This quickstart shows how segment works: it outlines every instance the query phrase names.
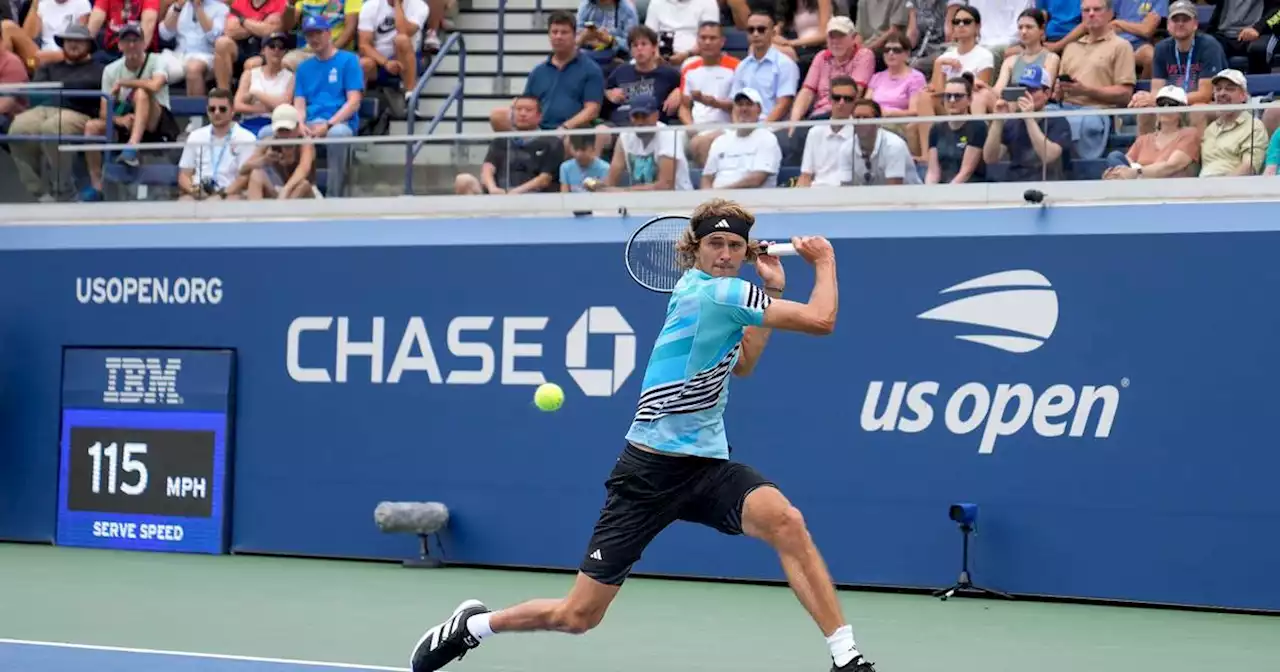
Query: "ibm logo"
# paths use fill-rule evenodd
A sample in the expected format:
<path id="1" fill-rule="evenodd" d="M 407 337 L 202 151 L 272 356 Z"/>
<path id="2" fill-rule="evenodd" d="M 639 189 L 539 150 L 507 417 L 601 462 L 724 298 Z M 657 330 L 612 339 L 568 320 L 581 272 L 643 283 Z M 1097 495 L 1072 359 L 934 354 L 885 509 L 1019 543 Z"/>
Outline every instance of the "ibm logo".
<path id="1" fill-rule="evenodd" d="M 107 384 L 103 396 L 104 403 L 136 403 L 181 405 L 184 399 L 178 394 L 176 383 L 177 375 L 181 368 L 181 358 L 168 358 L 162 363 L 160 358 L 108 357 L 104 360 L 107 371 Z"/>

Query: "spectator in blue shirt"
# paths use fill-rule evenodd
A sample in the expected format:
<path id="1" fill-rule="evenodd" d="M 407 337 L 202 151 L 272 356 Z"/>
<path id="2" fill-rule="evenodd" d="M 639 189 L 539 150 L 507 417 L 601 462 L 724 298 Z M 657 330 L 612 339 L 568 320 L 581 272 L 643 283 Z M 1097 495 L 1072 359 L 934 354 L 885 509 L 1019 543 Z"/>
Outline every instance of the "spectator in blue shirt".
<path id="1" fill-rule="evenodd" d="M 1063 41 L 1081 22 L 1080 0 L 1036 0 L 1035 7 L 1048 13 L 1049 19 L 1045 27 L 1045 33 L 1046 47 L 1059 52 L 1063 45 L 1050 44 Z"/>
<path id="2" fill-rule="evenodd" d="M 1155 45 L 1150 90 L 1135 92 L 1129 107 L 1137 108 L 1154 107 L 1156 102 L 1152 92 L 1157 92 L 1167 85 L 1180 87 L 1186 94 L 1188 105 L 1211 104 L 1213 99 L 1213 77 L 1219 72 L 1229 67 L 1225 52 L 1218 40 L 1198 31 L 1198 10 L 1190 0 L 1179 0 L 1169 5 L 1167 26 L 1170 36 Z M 1143 115 L 1138 118 L 1140 133 L 1155 131 L 1155 115 Z M 1198 125 L 1202 127 L 1207 120 L 1201 115 L 1192 115 Z"/>
<path id="3" fill-rule="evenodd" d="M 534 67 L 528 76 L 522 96 L 531 96 L 539 99 L 541 111 L 540 129 L 572 129 L 588 127 L 594 124 L 599 114 L 604 92 L 604 79 L 600 67 L 590 58 L 580 54 L 575 37 L 575 22 L 573 16 L 563 11 L 555 11 L 550 16 L 548 23 L 548 34 L 552 52 L 548 59 Z M 497 108 L 490 115 L 491 128 L 499 132 L 512 131 L 511 107 Z"/>
<path id="4" fill-rule="evenodd" d="M 559 170 L 560 192 L 585 192 L 584 183 L 588 178 L 602 182 L 607 178 L 610 165 L 599 157 L 594 137 L 586 135 L 571 135 L 568 142 L 573 156 L 562 163 Z"/>
<path id="5" fill-rule="evenodd" d="M 314 56 L 299 64 L 295 76 L 295 93 L 294 106 L 301 112 L 311 137 L 353 137 L 358 131 L 358 114 L 362 101 L 365 84 L 363 73 L 356 53 L 337 49 L 333 43 L 330 22 L 323 15 L 308 15 L 303 21 L 302 30 L 308 45 Z M 326 148 L 328 169 L 326 195 L 330 197 L 340 196 L 345 185 L 345 174 L 350 152 L 349 144 L 328 144 Z"/>
<path id="6" fill-rule="evenodd" d="M 1007 152 L 1008 167 L 1006 175 L 1007 181 L 1060 181 L 1065 179 L 1071 151 L 1072 136 L 1070 124 L 1063 117 L 1031 118 L 1008 120 L 992 120 L 983 149 L 983 159 L 988 166 L 999 163 Z M 1001 99 L 996 103 L 994 112 L 999 115 L 1014 112 L 1030 113 L 1042 111 L 1048 103 L 1053 83 L 1040 65 L 1028 65 L 1016 84 L 1027 90 L 1015 104 Z"/>
<path id="7" fill-rule="evenodd" d="M 605 91 L 607 113 L 603 115 L 614 126 L 629 126 L 629 101 L 638 95 L 645 94 L 653 96 L 661 106 L 660 120 L 665 124 L 680 124 L 679 111 L 682 100 L 680 71 L 664 62 L 658 55 L 658 34 L 647 26 L 637 26 L 628 37 L 628 43 L 634 62 L 618 66 L 607 79 Z"/>
<path id="8" fill-rule="evenodd" d="M 730 94 L 731 99 L 747 88 L 755 89 L 763 99 L 762 110 L 768 122 L 776 122 L 787 118 L 799 86 L 799 70 L 797 64 L 773 47 L 775 20 L 770 9 L 760 7 L 753 9 L 747 21 L 749 51 L 736 68 L 733 77 Z"/>
<path id="9" fill-rule="evenodd" d="M 576 15 L 578 35 L 578 46 L 582 49 L 603 68 L 611 64 L 615 58 L 626 58 L 628 53 L 626 42 L 631 30 L 640 24 L 638 12 L 631 0 L 581 0 Z"/>

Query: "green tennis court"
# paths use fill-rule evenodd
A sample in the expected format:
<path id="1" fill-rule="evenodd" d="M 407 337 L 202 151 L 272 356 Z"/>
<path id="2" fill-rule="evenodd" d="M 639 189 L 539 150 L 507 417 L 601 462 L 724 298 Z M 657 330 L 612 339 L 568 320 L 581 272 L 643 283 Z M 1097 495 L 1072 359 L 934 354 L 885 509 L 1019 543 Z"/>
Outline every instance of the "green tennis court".
<path id="1" fill-rule="evenodd" d="M 298 667 L 406 668 L 409 650 L 423 629 L 436 623 L 464 598 L 477 597 L 495 608 L 531 597 L 560 595 L 573 581 L 569 574 L 467 569 L 409 570 L 395 564 L 237 556 L 216 557 L 138 553 L 0 544 L 0 669 L 30 672 L 207 670 L 211 672 L 299 672 Z M 878 672 L 1119 672 L 1176 671 L 1273 672 L 1280 658 L 1280 621 L 1273 617 L 1134 608 L 956 599 L 944 603 L 931 597 L 847 591 L 840 593 L 861 647 L 877 662 Z M 496 636 L 447 672 L 621 672 L 814 671 L 830 669 L 825 643 L 787 588 L 653 579 L 631 579 L 599 629 L 580 637 L 547 633 Z"/>

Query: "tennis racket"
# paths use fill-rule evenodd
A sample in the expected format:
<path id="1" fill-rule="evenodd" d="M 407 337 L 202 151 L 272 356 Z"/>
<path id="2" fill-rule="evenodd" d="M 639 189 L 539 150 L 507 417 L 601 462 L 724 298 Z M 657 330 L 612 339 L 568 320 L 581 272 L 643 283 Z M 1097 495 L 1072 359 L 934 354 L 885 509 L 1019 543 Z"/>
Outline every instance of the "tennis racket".
<path id="1" fill-rule="evenodd" d="M 688 228 L 691 217 L 684 215 L 662 215 L 649 220 L 638 228 L 630 237 L 625 247 L 625 262 L 629 273 L 636 283 L 654 292 L 671 293 L 686 269 L 680 268 L 676 246 Z M 761 244 L 760 251 L 775 256 L 788 256 L 797 254 L 791 243 L 779 243 L 765 247 Z"/>

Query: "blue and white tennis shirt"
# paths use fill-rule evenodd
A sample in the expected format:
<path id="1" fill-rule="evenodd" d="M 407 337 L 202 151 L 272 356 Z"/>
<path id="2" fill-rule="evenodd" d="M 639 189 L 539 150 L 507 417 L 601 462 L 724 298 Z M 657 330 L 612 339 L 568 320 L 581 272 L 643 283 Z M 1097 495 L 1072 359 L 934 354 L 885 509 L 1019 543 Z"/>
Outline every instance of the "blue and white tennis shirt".
<path id="1" fill-rule="evenodd" d="M 744 327 L 760 325 L 771 299 L 762 289 L 739 278 L 715 277 L 695 268 L 686 272 L 676 284 L 669 302 L 665 324 L 656 341 L 647 366 L 635 418 L 626 436 L 628 441 L 662 451 L 696 456 L 727 459 L 729 454 L 723 416 L 728 400 L 728 383 L 731 372 L 739 357 Z"/>

